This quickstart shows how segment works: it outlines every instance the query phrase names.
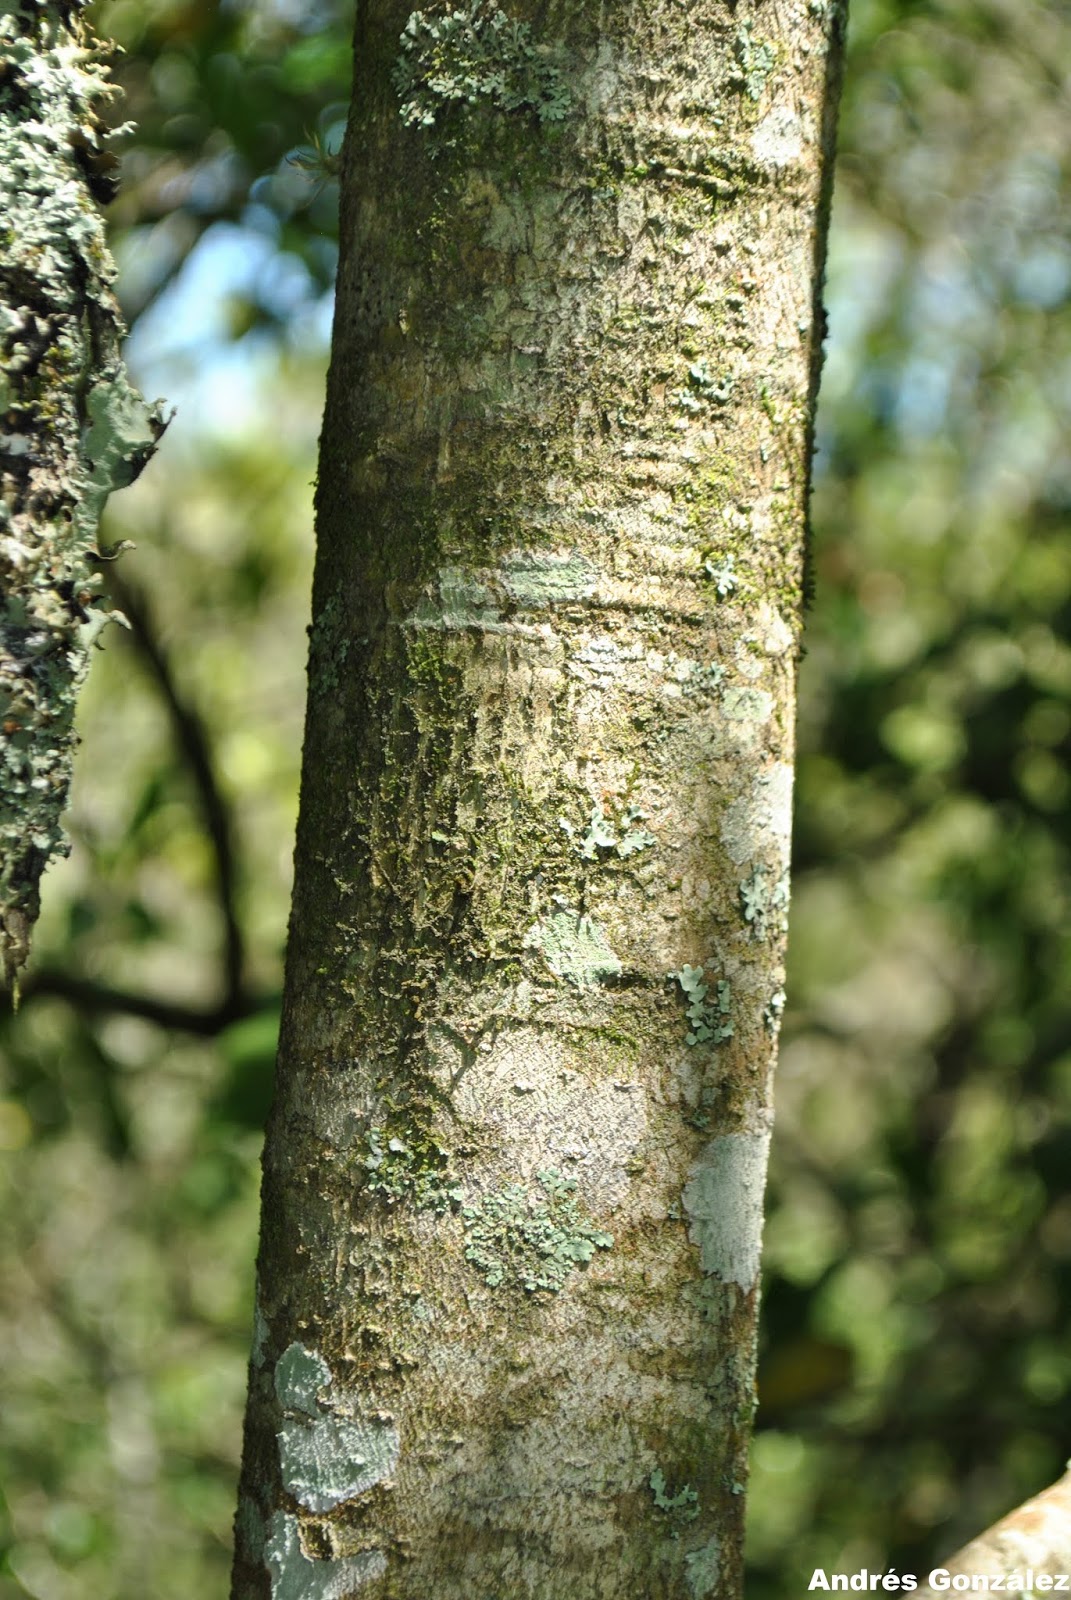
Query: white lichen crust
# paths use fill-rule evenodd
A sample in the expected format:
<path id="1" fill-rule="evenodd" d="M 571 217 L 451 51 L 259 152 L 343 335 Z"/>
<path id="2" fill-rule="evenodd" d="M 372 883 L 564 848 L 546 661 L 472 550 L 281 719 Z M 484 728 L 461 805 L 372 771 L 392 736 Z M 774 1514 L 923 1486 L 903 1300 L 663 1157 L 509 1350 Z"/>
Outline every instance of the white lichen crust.
<path id="1" fill-rule="evenodd" d="M 97 201 L 110 193 L 109 158 L 96 112 L 110 90 L 102 51 L 90 39 L 77 3 L 10 2 L 0 6 L 0 682 L 0 975 L 9 982 L 24 962 L 39 902 L 39 879 L 49 859 L 66 848 L 60 819 L 70 780 L 75 702 L 92 642 L 110 615 L 101 597 L 103 553 L 96 548 L 99 515 L 109 492 L 134 480 L 164 429 L 158 408 L 148 408 L 128 381 L 120 356 L 121 320 L 109 286 L 114 276 Z"/>

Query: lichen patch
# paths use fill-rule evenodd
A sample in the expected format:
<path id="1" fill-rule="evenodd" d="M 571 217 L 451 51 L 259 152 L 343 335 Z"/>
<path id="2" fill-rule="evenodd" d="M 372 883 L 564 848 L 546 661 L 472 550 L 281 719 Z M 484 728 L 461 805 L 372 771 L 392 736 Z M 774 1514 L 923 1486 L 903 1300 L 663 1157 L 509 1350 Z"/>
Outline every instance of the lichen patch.
<path id="1" fill-rule="evenodd" d="M 383 1551 L 373 1550 L 340 1559 L 312 1560 L 302 1549 L 298 1519 L 284 1512 L 276 1512 L 263 1556 L 272 1578 L 272 1600 L 343 1600 L 363 1584 L 383 1575 L 388 1565 Z"/>
<path id="2" fill-rule="evenodd" d="M 759 1271 L 763 1217 L 763 1198 L 770 1134 L 764 1131 L 757 1133 L 734 1133 L 715 1138 L 705 1146 L 682 1193 L 682 1205 L 689 1222 L 689 1237 L 699 1248 L 703 1270 L 725 1282 L 734 1282 L 747 1292 L 754 1287 Z"/>
<path id="3" fill-rule="evenodd" d="M 541 951 L 547 966 L 555 976 L 563 978 L 579 989 L 588 989 L 622 972 L 622 963 L 610 946 L 603 930 L 590 916 L 566 908 L 555 912 L 529 929 L 524 940 L 524 947 Z"/>
<path id="4" fill-rule="evenodd" d="M 277 1435 L 282 1479 L 285 1490 L 309 1510 L 323 1512 L 355 1497 L 391 1475 L 398 1462 L 400 1445 L 398 1431 L 390 1424 L 323 1416 L 313 1420 L 286 1420 Z"/>
<path id="5" fill-rule="evenodd" d="M 310 1351 L 298 1343 L 292 1343 L 281 1355 L 275 1369 L 275 1390 L 280 1404 L 284 1409 L 314 1417 L 319 1415 L 319 1392 L 331 1385 L 331 1371 L 321 1355 Z"/>

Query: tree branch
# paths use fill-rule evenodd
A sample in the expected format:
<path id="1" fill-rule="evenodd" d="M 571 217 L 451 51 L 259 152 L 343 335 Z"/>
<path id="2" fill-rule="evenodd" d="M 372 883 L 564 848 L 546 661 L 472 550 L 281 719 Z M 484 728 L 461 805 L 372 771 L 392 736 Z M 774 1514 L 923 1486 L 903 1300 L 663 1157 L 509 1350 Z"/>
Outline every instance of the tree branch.
<path id="1" fill-rule="evenodd" d="M 244 938 L 237 910 L 238 854 L 231 811 L 218 785 L 211 742 L 200 713 L 181 693 L 159 638 L 147 599 L 116 572 L 110 575 L 110 585 L 114 598 L 130 622 L 135 641 L 165 701 L 179 747 L 191 772 L 214 857 L 217 893 L 223 925 L 224 945 L 224 998 L 221 1009 L 235 1006 L 241 996 L 245 961 Z"/>
<path id="2" fill-rule="evenodd" d="M 1029 1569 L 1035 1574 L 1071 1573 L 1071 1474 L 1070 1470 L 1057 1482 L 1003 1518 L 935 1570 L 945 1570 L 951 1575 L 979 1575 L 1008 1577 L 1013 1573 L 1025 1574 Z M 917 1600 L 936 1600 L 936 1591 L 928 1583 L 916 1591 Z M 1025 1592 L 1037 1592 L 1032 1582 Z"/>
<path id="3" fill-rule="evenodd" d="M 203 1010 L 80 977 L 56 969 L 45 969 L 35 973 L 22 987 L 19 1006 L 24 1007 L 45 996 L 61 998 L 89 1014 L 116 1012 L 142 1018 L 163 1027 L 204 1037 L 214 1037 L 234 1023 L 279 1000 L 277 992 L 254 994 L 241 990 L 227 995 L 219 1005 Z"/>

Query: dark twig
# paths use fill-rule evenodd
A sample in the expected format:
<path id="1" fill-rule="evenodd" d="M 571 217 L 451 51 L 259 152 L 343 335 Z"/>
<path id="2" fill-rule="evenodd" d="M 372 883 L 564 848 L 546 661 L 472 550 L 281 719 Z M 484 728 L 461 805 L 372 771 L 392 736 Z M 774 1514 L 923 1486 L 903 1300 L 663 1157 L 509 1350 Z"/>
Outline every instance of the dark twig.
<path id="1" fill-rule="evenodd" d="M 131 624 L 134 639 L 167 705 L 177 741 L 193 779 L 214 855 L 217 892 L 224 932 L 224 997 L 220 1010 L 234 1007 L 242 998 L 245 961 L 244 939 L 237 911 L 238 856 L 231 812 L 218 786 L 210 738 L 199 712 L 181 695 L 167 656 L 160 643 L 147 600 L 116 571 L 109 574 L 109 590 Z"/>
<path id="2" fill-rule="evenodd" d="M 278 991 L 260 994 L 236 991 L 215 1008 L 201 1009 L 127 990 L 53 969 L 47 968 L 34 973 L 23 985 L 20 996 L 20 1010 L 26 1008 L 39 998 L 54 997 L 67 1001 L 86 1014 L 119 1013 L 139 1017 L 163 1027 L 203 1037 L 215 1037 L 233 1023 L 279 1002 Z"/>

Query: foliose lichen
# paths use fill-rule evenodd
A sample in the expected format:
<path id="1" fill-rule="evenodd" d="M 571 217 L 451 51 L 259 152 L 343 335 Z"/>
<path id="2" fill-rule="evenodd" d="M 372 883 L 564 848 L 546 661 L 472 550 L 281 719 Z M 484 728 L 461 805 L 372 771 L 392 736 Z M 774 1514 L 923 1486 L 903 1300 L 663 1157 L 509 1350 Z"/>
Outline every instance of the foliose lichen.
<path id="1" fill-rule="evenodd" d="M 656 838 L 643 824 L 646 820 L 646 813 L 632 805 L 623 806 L 617 814 L 607 814 L 601 801 L 596 800 L 591 810 L 586 831 L 578 842 L 580 854 L 586 860 L 598 860 L 612 854 L 624 859 L 656 844 Z M 574 832 L 572 824 L 564 818 L 559 821 L 564 831 L 572 836 Z"/>
<path id="2" fill-rule="evenodd" d="M 517 21 L 486 0 L 472 0 L 464 9 L 416 11 L 410 15 L 400 39 L 400 52 L 391 76 L 399 97 L 401 118 L 407 125 L 429 128 L 449 105 L 488 105 L 505 112 L 530 111 L 543 123 L 561 122 L 569 111 L 570 93 L 561 73 L 549 58 L 548 51 L 533 42 L 529 23 Z"/>
<path id="3" fill-rule="evenodd" d="M 417 1209 L 442 1214 L 461 1199 L 460 1191 L 451 1186 L 448 1175 L 448 1156 L 432 1140 L 411 1136 L 405 1139 L 374 1125 L 366 1134 L 366 1150 L 361 1162 L 367 1175 L 365 1185 L 368 1190 L 383 1197 L 388 1205 L 405 1200 Z"/>
<path id="4" fill-rule="evenodd" d="M 720 598 L 726 598 L 736 590 L 739 581 L 735 569 L 734 557 L 731 553 L 726 555 L 709 555 L 703 559 L 703 572 L 713 581 L 716 592 Z"/>
<path id="5" fill-rule="evenodd" d="M 107 494 L 137 477 L 165 426 L 158 406 L 148 407 L 129 382 L 119 354 L 123 326 L 110 286 L 114 273 L 96 200 L 114 193 L 99 106 L 110 94 L 105 54 L 91 38 L 75 3 L 41 6 L 25 0 L 3 6 L 0 24 L 0 396 L 4 425 L 0 449 L 0 914 L 0 975 L 11 983 L 28 956 L 30 930 L 39 909 L 39 880 L 49 858 L 68 849 L 60 821 L 70 783 L 75 702 L 87 666 L 89 648 L 112 614 L 103 599 L 103 564 L 115 554 L 96 549 L 98 519 Z"/>
<path id="6" fill-rule="evenodd" d="M 690 1046 L 705 1044 L 718 1044 L 734 1036 L 734 1027 L 730 1017 L 731 1005 L 731 987 L 727 980 L 717 980 L 714 1001 L 709 1000 L 709 987 L 704 981 L 704 966 L 695 967 L 685 964 L 680 969 L 670 972 L 668 976 L 678 982 L 687 1002 L 686 1011 L 690 1027 L 685 1042 Z"/>
<path id="7" fill-rule="evenodd" d="M 696 1520 L 699 1514 L 698 1493 L 686 1483 L 674 1496 L 669 1494 L 664 1473 L 661 1468 L 655 1468 L 650 1475 L 648 1483 L 653 1495 L 656 1508 L 677 1522 L 684 1523 Z"/>
<path id="8" fill-rule="evenodd" d="M 753 37 L 751 23 L 743 23 L 735 39 L 734 51 L 740 70 L 740 79 L 749 98 L 757 102 L 761 97 L 768 79 L 776 64 L 777 56 L 775 48 L 767 41 L 757 40 Z"/>
<path id="9" fill-rule="evenodd" d="M 764 941 L 771 932 L 785 934 L 788 926 L 789 881 L 787 872 L 782 872 L 775 877 L 764 864 L 757 863 L 747 878 L 739 886 L 742 913 L 750 929 L 751 937 L 757 941 Z"/>
<path id="10" fill-rule="evenodd" d="M 474 1265 L 489 1286 L 518 1285 L 529 1293 L 559 1291 L 571 1272 L 591 1261 L 597 1250 L 611 1249 L 614 1237 L 582 1217 L 576 1197 L 576 1181 L 551 1168 L 536 1173 L 546 1199 L 535 1198 L 522 1184 L 512 1184 L 482 1197 L 476 1204 L 462 1206 L 461 1213 L 466 1232 L 465 1258 Z"/>
<path id="11" fill-rule="evenodd" d="M 697 415 L 709 406 L 718 406 L 727 403 L 732 395 L 734 384 L 730 374 L 718 376 L 712 373 L 706 360 L 701 359 L 689 364 L 687 371 L 687 387 L 676 391 L 671 397 L 672 402 L 678 409 Z"/>

